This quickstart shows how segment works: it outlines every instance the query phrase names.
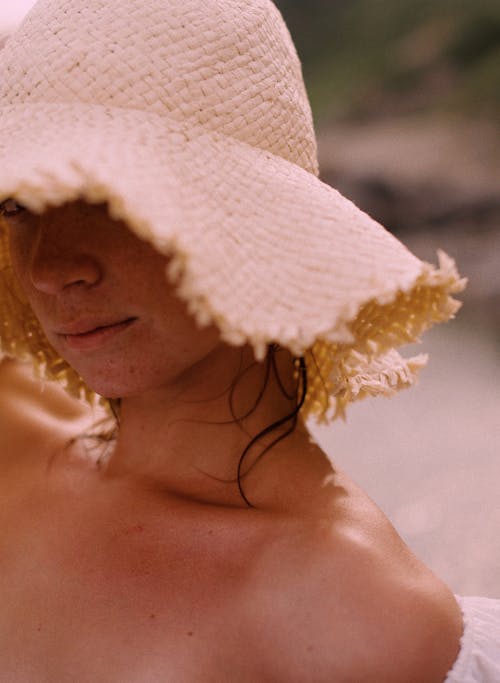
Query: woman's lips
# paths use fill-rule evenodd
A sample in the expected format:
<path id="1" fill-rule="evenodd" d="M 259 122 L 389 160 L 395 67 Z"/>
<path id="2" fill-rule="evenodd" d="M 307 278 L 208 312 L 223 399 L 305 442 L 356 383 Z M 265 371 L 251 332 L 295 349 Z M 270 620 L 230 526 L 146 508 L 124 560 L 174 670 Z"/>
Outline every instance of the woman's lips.
<path id="1" fill-rule="evenodd" d="M 100 348 L 111 339 L 115 337 L 128 328 L 138 319 L 131 318 L 121 322 L 107 326 L 99 327 L 86 333 L 76 334 L 63 334 L 61 335 L 65 341 L 66 345 L 73 350 L 84 351 L 94 350 Z"/>

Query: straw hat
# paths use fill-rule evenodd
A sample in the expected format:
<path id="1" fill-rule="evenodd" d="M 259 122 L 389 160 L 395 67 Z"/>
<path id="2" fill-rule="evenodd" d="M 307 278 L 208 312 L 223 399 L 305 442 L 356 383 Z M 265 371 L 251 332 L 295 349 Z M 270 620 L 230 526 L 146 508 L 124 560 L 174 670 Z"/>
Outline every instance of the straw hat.
<path id="1" fill-rule="evenodd" d="M 166 274 L 201 326 L 216 323 L 224 340 L 233 345 L 252 344 L 257 360 L 263 360 L 269 343 L 277 343 L 306 359 L 310 383 L 302 415 L 327 419 L 343 413 L 346 403 L 366 395 L 389 394 L 413 382 L 425 356 L 404 360 L 394 348 L 415 340 L 431 324 L 451 318 L 460 305 L 449 296 L 464 288 L 451 259 L 440 253 L 439 269 L 420 261 L 386 230 L 318 178 L 316 139 L 299 59 L 280 13 L 269 0 L 40 0 L 0 54 L 0 203 L 10 197 L 35 212 L 80 198 L 96 203 L 107 202 L 112 217 L 124 220 L 136 235 L 150 242 L 159 252 L 172 256 Z M 92 400 L 92 392 L 49 344 L 13 276 L 5 232 L 0 228 L 0 344 L 5 354 L 32 359 L 42 376 L 61 381 L 71 394 Z"/>

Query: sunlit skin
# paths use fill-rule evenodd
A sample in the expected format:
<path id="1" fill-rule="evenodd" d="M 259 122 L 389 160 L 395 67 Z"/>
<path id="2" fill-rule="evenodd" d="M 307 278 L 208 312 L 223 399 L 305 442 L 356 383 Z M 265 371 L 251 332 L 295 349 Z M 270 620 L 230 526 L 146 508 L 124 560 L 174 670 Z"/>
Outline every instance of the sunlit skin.
<path id="1" fill-rule="evenodd" d="M 15 272 L 51 343 L 97 393 L 122 400 L 118 439 L 106 466 L 97 469 L 78 441 L 68 448 L 68 433 L 79 433 L 41 413 L 26 410 L 29 382 L 10 362 L 5 373 L 0 372 L 0 389 L 21 381 L 20 401 L 6 402 L 0 415 L 0 444 L 5 452 L 0 480 L 2 544 L 0 640 L 4 645 L 0 663 L 10 683 L 76 680 L 80 683 L 141 683 L 145 681 L 275 683 L 442 683 L 458 652 L 462 628 L 460 612 L 450 590 L 410 552 L 383 513 L 346 475 L 334 467 L 299 419 L 295 432 L 276 445 L 243 479 L 244 491 L 255 507 L 247 507 L 234 480 L 237 464 L 251 437 L 293 409 L 272 374 L 261 401 L 253 413 L 236 425 L 230 411 L 228 389 L 239 370 L 247 369 L 234 395 L 235 415 L 250 411 L 264 383 L 265 364 L 255 364 L 252 348 L 225 345 L 213 325 L 200 330 L 164 274 L 168 259 L 134 236 L 123 223 L 110 219 L 106 207 L 75 202 L 37 216 L 21 210 L 7 220 Z M 107 338 L 72 340 L 65 333 L 91 321 L 132 322 Z M 292 354 L 282 349 L 276 353 L 281 378 L 290 393 L 295 386 Z M 249 465 L 274 435 L 269 435 L 252 453 Z M 75 426 L 80 424 L 80 412 L 66 407 Z M 6 437 L 5 425 L 24 423 Z M 60 408 L 63 397 L 51 396 Z"/>

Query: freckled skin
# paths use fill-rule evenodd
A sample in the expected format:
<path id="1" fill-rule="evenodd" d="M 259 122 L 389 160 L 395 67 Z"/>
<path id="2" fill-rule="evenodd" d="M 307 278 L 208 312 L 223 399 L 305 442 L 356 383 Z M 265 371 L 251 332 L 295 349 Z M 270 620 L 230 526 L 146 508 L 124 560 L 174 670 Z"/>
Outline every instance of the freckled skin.
<path id="1" fill-rule="evenodd" d="M 154 385 L 157 380 L 169 375 L 173 378 L 212 350 L 219 342 L 218 332 L 214 326 L 200 330 L 166 279 L 165 271 L 168 259 L 131 233 L 122 223 L 110 219 L 104 206 L 94 207 L 78 201 L 40 216 L 22 214 L 10 222 L 10 246 L 15 271 L 51 344 L 87 381 L 97 392 L 108 397 L 121 397 Z M 72 352 L 56 332 L 65 323 L 88 315 L 116 319 L 138 316 L 138 322 L 130 332 L 104 352 L 83 355 Z"/>

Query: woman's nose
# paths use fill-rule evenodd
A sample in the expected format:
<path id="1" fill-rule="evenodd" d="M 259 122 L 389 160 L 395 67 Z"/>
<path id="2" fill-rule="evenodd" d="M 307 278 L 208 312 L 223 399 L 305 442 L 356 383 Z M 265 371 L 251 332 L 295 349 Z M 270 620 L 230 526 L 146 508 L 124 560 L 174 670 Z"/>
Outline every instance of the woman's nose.
<path id="1" fill-rule="evenodd" d="M 101 271 L 98 261 L 91 255 L 86 253 L 76 245 L 60 245 L 51 243 L 47 240 L 40 240 L 32 254 L 30 269 L 30 276 L 32 284 L 37 290 L 46 294 L 57 295 L 64 290 L 75 286 L 92 287 L 101 280 Z"/>

